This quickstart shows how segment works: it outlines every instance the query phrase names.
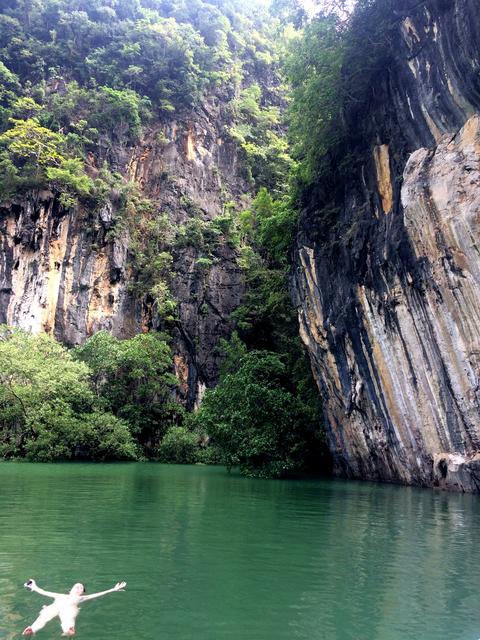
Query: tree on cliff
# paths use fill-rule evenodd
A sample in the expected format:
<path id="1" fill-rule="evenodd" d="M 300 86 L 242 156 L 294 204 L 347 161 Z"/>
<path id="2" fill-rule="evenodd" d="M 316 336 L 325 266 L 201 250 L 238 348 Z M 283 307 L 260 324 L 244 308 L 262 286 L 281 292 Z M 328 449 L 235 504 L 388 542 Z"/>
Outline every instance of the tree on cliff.
<path id="1" fill-rule="evenodd" d="M 197 429 L 207 432 L 223 453 L 225 463 L 229 467 L 238 466 L 245 475 L 263 477 L 278 477 L 294 471 L 311 470 L 322 460 L 322 435 L 318 428 L 318 417 L 314 410 L 295 396 L 283 362 L 278 354 L 265 351 L 253 351 L 244 355 L 238 364 L 238 370 L 225 375 L 215 389 L 207 391 L 201 408 L 195 418 Z"/>
<path id="2" fill-rule="evenodd" d="M 75 349 L 74 357 L 89 367 L 89 376 L 98 401 L 105 410 L 112 413 L 128 425 L 131 433 L 142 446 L 146 455 L 151 455 L 170 425 L 174 424 L 181 418 L 182 408 L 174 399 L 173 392 L 177 384 L 177 380 L 171 371 L 172 367 L 172 357 L 171 350 L 164 335 L 154 333 L 140 334 L 129 340 L 121 340 L 104 331 L 100 331 L 88 339 L 84 345 Z"/>

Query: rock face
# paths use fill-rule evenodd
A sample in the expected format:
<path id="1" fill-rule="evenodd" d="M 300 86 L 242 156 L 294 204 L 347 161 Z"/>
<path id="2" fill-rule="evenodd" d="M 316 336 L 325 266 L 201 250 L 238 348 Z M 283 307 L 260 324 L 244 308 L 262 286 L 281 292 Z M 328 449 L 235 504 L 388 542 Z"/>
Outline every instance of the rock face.
<path id="1" fill-rule="evenodd" d="M 106 329 L 121 337 L 130 337 L 141 331 L 165 328 L 151 300 L 135 291 L 136 276 L 131 258 L 131 230 L 140 220 L 120 220 L 114 203 L 94 213 L 81 209 L 65 210 L 51 192 L 40 192 L 0 206 L 0 322 L 37 332 L 50 332 L 66 344 L 79 344 L 95 331 Z M 223 214 L 227 200 L 237 200 L 251 189 L 243 177 L 244 168 L 238 159 L 235 146 L 224 133 L 230 122 L 220 99 L 213 98 L 180 121 L 152 127 L 137 148 L 118 148 L 109 160 L 112 167 L 136 182 L 142 193 L 155 203 L 156 214 L 167 216 L 173 236 L 194 218 L 207 222 Z M 232 329 L 230 314 L 239 305 L 243 290 L 243 277 L 236 261 L 236 252 L 226 239 L 219 238 L 211 250 L 212 257 L 207 266 L 198 267 L 199 249 L 192 244 L 174 245 L 169 287 L 177 303 L 177 319 L 167 327 L 172 335 L 176 369 L 182 395 L 188 406 L 192 406 L 201 396 L 205 387 L 216 382 L 219 357 L 215 349 L 220 338 L 229 336 Z M 90 161 L 93 174 L 101 161 L 92 157 Z"/>
<path id="2" fill-rule="evenodd" d="M 340 212 L 335 228 L 322 229 L 322 209 L 328 202 L 320 187 L 312 190 L 301 220 L 297 246 L 294 288 L 299 309 L 300 333 L 310 353 L 313 371 L 324 399 L 329 445 L 334 457 L 336 472 L 345 476 L 474 491 L 480 490 L 480 123 L 480 5 L 473 0 L 432 1 L 428 2 L 399 2 L 394 56 L 375 88 L 377 99 L 363 116 L 368 120 L 363 148 L 365 160 L 336 191 L 333 202 Z"/>

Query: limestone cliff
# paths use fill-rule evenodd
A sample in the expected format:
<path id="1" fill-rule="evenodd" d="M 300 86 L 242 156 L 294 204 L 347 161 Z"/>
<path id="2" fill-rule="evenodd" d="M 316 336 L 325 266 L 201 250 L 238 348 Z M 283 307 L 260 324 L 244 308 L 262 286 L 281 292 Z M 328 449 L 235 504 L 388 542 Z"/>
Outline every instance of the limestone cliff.
<path id="1" fill-rule="evenodd" d="M 307 194 L 298 237 L 294 289 L 299 309 L 300 333 L 310 353 L 313 371 L 324 399 L 329 445 L 334 457 L 336 472 L 345 476 L 480 491 L 480 255 L 479 251 L 480 203 L 480 5 L 474 0 L 400 1 L 396 12 L 392 54 L 372 87 L 372 98 L 361 113 L 350 114 L 351 137 L 362 121 L 361 159 L 335 188 L 333 198 L 320 183 Z M 339 211 L 334 225 L 328 223 L 323 212 L 329 207 Z"/>
<path id="2" fill-rule="evenodd" d="M 243 177 L 244 167 L 239 161 L 236 147 L 226 133 L 230 122 L 223 103 L 216 98 L 204 103 L 180 121 L 170 119 L 167 124 L 158 123 L 146 132 L 141 144 L 134 148 L 116 148 L 111 163 L 117 171 L 137 183 L 141 191 L 155 203 L 156 215 L 166 215 L 173 235 L 173 261 L 169 285 L 177 304 L 176 319 L 166 327 L 173 336 L 176 369 L 182 395 L 190 406 L 199 398 L 205 386 L 217 380 L 218 354 L 215 349 L 219 339 L 231 333 L 230 313 L 238 306 L 243 291 L 243 278 L 236 261 L 236 252 L 225 238 L 220 237 L 212 249 L 213 258 L 207 268 L 198 266 L 199 250 L 191 244 L 175 243 L 175 233 L 193 217 L 208 222 L 224 213 L 225 201 L 231 199 L 238 200 L 251 189 Z M 68 210 L 61 207 L 55 194 L 45 191 L 29 194 L 0 207 L 0 323 L 6 323 L 36 332 L 48 331 L 67 344 L 79 344 L 95 331 L 106 329 L 121 337 L 130 337 L 140 331 L 165 327 L 151 299 L 136 290 L 137 275 L 131 257 L 131 232 L 141 219 L 120 220 L 115 201 L 94 212 L 79 207 Z M 95 174 L 98 159 L 90 157 L 90 171 Z"/>

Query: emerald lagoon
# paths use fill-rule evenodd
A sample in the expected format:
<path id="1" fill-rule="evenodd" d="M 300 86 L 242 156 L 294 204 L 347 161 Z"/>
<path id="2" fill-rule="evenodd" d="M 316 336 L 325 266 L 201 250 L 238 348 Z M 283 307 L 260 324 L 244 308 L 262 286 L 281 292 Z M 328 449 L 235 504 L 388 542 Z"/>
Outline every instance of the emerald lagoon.
<path id="1" fill-rule="evenodd" d="M 53 464 L 5 463 L 0 466 L 0 639 L 14 640 L 48 600 L 23 588 L 24 580 L 34 577 L 43 589 L 67 591 L 75 581 L 85 582 L 88 593 L 105 589 L 125 578 L 128 590 L 84 604 L 77 621 L 77 638 L 93 640 L 151 640 L 158 638 L 178 640 L 478 640 L 480 633 L 480 499 L 474 496 L 439 493 L 430 490 L 332 480 L 275 481 L 246 479 L 219 467 L 142 464 Z M 61 637 L 56 619 L 35 637 L 46 640 Z"/>

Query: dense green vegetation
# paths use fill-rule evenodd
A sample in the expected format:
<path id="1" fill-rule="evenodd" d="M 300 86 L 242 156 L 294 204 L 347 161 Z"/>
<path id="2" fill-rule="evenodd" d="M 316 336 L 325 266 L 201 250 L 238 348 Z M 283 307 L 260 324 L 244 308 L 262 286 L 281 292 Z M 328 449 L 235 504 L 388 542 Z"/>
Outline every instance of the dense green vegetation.
<path id="1" fill-rule="evenodd" d="M 103 331 L 94 335 L 82 346 L 69 351 L 50 336 L 43 334 L 36 336 L 21 330 L 0 326 L 0 458 L 24 458 L 37 461 L 75 460 L 125 460 L 154 459 L 166 462 L 185 463 L 201 462 L 214 463 L 224 460 L 216 446 L 207 447 L 208 439 L 187 420 L 183 407 L 175 400 L 176 379 L 172 372 L 172 356 L 167 337 L 156 333 L 140 334 L 131 339 L 120 340 Z"/>
<path id="2" fill-rule="evenodd" d="M 309 184 L 321 182 L 329 192 L 333 192 L 337 183 L 363 160 L 365 132 L 368 122 L 364 117 L 367 108 L 375 100 L 374 87 L 378 85 L 395 53 L 392 46 L 394 32 L 408 3 L 399 4 L 396 0 L 356 0 L 354 6 L 345 0 L 325 0 L 318 15 L 293 35 L 285 60 L 285 72 L 291 88 L 291 102 L 289 110 L 289 130 L 293 156 L 298 160 L 297 183 L 297 198 L 301 201 L 303 191 Z M 410 6 L 417 9 L 423 4 L 411 0 Z M 284 5 L 296 4 L 278 0 Z"/>
<path id="3" fill-rule="evenodd" d="M 286 145 L 263 121 L 267 116 L 274 125 L 278 117 L 274 110 L 259 105 L 261 91 L 253 79 L 267 70 L 275 55 L 272 43 L 261 33 L 263 17 L 249 18 L 236 1 L 215 2 L 171 0 L 5 0 L 0 17 L 0 197 L 4 199 L 23 189 L 49 185 L 62 191 L 64 205 L 72 205 L 79 199 L 93 208 L 126 181 L 117 173 L 118 149 L 137 143 L 151 118 L 165 120 L 173 112 L 179 117 L 209 95 L 236 96 L 242 87 L 246 95 L 254 94 L 254 128 L 264 136 L 254 144 L 245 131 L 245 152 L 251 159 L 253 172 L 260 171 L 257 155 L 262 155 L 262 144 L 268 140 L 268 156 Z M 241 97 L 232 101 L 231 109 L 237 113 L 239 124 L 243 124 L 251 102 Z M 86 168 L 85 161 L 90 152 L 101 171 Z"/>
<path id="4" fill-rule="evenodd" d="M 176 378 L 171 374 L 172 356 L 166 337 L 156 333 L 140 334 L 129 340 L 120 340 L 104 331 L 95 334 L 82 346 L 74 349 L 74 357 L 88 365 L 90 373 L 89 377 L 99 405 L 104 409 L 127 423 L 131 432 L 146 454 L 152 454 L 158 446 L 169 425 L 176 423 L 181 417 L 181 407 L 174 401 L 172 393 L 176 386 Z"/>
<path id="5" fill-rule="evenodd" d="M 91 373 L 87 365 L 77 359 L 48 335 L 33 336 L 25 332 L 0 327 L 0 454 L 4 457 L 25 457 L 33 460 L 48 461 L 62 459 L 83 458 L 96 460 L 115 459 L 136 459 L 138 453 L 129 424 L 109 411 L 103 402 L 99 401 L 90 380 Z"/>
<path id="6" fill-rule="evenodd" d="M 302 401 L 280 354 L 263 350 L 249 352 L 231 361 L 231 370 L 223 376 L 217 387 L 209 392 L 195 418 L 196 423 L 213 439 L 220 449 L 223 461 L 229 467 L 238 466 L 245 475 L 267 477 L 279 477 L 289 472 L 310 471 L 318 466 L 322 450 L 322 442 L 315 402 L 308 404 Z"/>

